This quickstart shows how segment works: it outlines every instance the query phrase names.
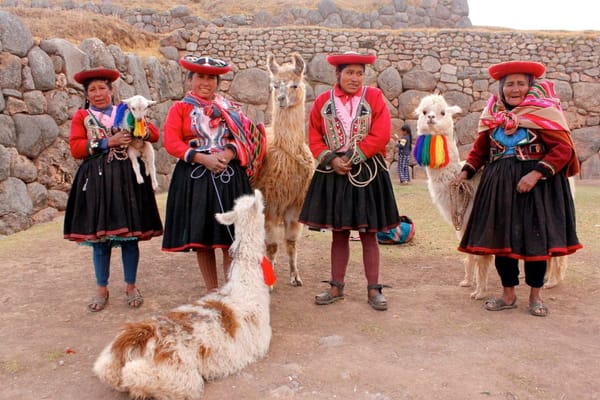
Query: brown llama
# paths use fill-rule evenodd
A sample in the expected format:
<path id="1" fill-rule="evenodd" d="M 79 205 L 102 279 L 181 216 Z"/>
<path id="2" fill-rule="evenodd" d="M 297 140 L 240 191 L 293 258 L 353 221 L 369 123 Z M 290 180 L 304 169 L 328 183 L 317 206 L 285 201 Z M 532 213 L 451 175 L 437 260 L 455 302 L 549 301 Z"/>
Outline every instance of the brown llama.
<path id="1" fill-rule="evenodd" d="M 253 186 L 260 189 L 264 196 L 265 205 L 266 256 L 274 265 L 278 247 L 279 226 L 283 225 L 286 250 L 288 256 L 290 272 L 290 285 L 295 286 L 303 286 L 297 263 L 297 242 L 300 236 L 302 227 L 298 219 L 314 168 L 312 155 L 306 143 L 305 126 L 305 87 L 304 80 L 305 62 L 299 54 L 293 53 L 290 57 L 292 62 L 279 65 L 272 54 L 267 55 L 267 66 L 270 74 L 272 123 L 267 129 L 267 150 L 263 164 Z"/>

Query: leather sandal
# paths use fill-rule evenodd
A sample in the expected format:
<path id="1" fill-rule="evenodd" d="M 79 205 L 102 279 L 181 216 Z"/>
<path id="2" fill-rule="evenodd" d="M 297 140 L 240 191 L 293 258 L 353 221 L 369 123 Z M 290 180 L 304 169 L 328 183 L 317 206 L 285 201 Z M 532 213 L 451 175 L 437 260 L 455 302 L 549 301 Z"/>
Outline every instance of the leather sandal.
<path id="1" fill-rule="evenodd" d="M 368 302 L 370 306 L 374 309 L 379 311 L 383 311 L 387 310 L 388 306 L 387 301 L 385 297 L 382 293 L 382 288 L 387 288 L 391 287 L 387 285 L 376 284 L 372 284 L 367 286 L 368 294 Z M 376 288 L 379 292 L 376 296 L 369 296 L 369 291 Z"/>
<path id="2" fill-rule="evenodd" d="M 340 282 L 332 281 L 321 281 L 330 284 L 331 288 L 315 296 L 315 303 L 318 305 L 326 305 L 331 304 L 337 301 L 344 299 L 343 290 L 345 284 Z M 336 287 L 338 294 L 335 296 L 333 296 L 332 291 L 332 287 Z"/>
<path id="3" fill-rule="evenodd" d="M 106 295 L 105 297 L 98 295 L 93 296 L 89 303 L 87 305 L 88 310 L 91 312 L 98 312 L 104 309 L 106 306 L 108 302 L 109 297 L 109 293 L 107 290 Z"/>
<path id="4" fill-rule="evenodd" d="M 144 300 L 144 299 L 141 293 L 138 288 L 135 288 L 132 294 L 127 294 L 127 291 L 126 294 L 126 299 L 127 303 L 130 308 L 138 308 L 143 304 Z"/>

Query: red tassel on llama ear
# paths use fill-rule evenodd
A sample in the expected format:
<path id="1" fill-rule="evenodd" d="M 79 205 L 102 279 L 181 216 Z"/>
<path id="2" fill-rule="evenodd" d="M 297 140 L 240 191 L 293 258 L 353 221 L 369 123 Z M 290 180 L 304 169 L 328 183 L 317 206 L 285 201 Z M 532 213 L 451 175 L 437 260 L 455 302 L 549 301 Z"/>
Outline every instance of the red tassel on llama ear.
<path id="1" fill-rule="evenodd" d="M 276 278 L 274 270 L 272 265 L 270 261 L 267 257 L 263 257 L 263 259 L 261 263 L 261 268 L 262 266 L 264 280 L 266 285 L 270 287 L 273 286 L 276 282 Z"/>

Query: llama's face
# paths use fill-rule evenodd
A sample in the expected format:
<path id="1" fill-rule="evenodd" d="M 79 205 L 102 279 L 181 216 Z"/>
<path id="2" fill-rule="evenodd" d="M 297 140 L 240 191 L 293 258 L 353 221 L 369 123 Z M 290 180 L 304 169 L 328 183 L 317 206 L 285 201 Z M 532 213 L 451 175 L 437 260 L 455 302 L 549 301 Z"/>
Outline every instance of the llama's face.
<path id="1" fill-rule="evenodd" d="M 270 74 L 270 85 L 272 92 L 272 97 L 274 104 L 280 108 L 288 108 L 303 103 L 305 98 L 304 71 L 305 65 L 303 59 L 297 53 L 293 53 L 291 62 L 280 65 L 276 62 L 272 55 L 268 56 L 267 64 Z"/>
<path id="2" fill-rule="evenodd" d="M 123 103 L 127 104 L 128 108 L 133 115 L 136 121 L 141 121 L 146 115 L 147 110 L 150 106 L 156 103 L 155 101 L 149 100 L 140 95 L 136 95 L 132 97 L 124 100 L 123 99 Z"/>
<path id="3" fill-rule="evenodd" d="M 461 111 L 460 107 L 456 106 L 449 106 L 441 95 L 429 95 L 422 99 L 414 113 L 418 116 L 417 125 L 418 135 L 428 134 L 435 135 L 444 135 L 452 137 L 454 128 L 453 115 Z"/>

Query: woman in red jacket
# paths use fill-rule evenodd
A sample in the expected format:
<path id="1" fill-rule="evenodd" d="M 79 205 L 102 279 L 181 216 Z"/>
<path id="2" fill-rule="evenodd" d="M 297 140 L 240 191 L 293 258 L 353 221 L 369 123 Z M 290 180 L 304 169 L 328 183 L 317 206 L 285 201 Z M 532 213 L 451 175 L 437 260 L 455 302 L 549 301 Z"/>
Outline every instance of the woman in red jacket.
<path id="1" fill-rule="evenodd" d="M 198 265 L 204 280 L 207 292 L 219 287 L 216 263 L 216 249 L 222 249 L 224 276 L 228 276 L 231 258 L 228 252 L 234 236 L 234 228 L 218 224 L 213 214 L 232 210 L 235 199 L 242 195 L 252 193 L 249 177 L 252 173 L 256 154 L 264 150 L 264 144 L 255 152 L 252 146 L 252 138 L 264 139 L 261 129 L 253 124 L 241 111 L 240 107 L 217 93 L 221 74 L 227 73 L 231 68 L 229 64 L 213 58 L 188 55 L 179 60 L 180 65 L 187 70 L 190 89 L 181 101 L 175 102 L 169 110 L 164 127 L 164 145 L 166 150 L 178 160 L 172 176 L 167 199 L 165 229 L 162 250 L 170 252 L 195 251 Z"/>
<path id="2" fill-rule="evenodd" d="M 132 139 L 131 134 L 124 130 L 113 128 L 118 107 L 112 103 L 113 93 L 113 82 L 119 78 L 119 72 L 111 69 L 99 68 L 78 72 L 73 78 L 83 86 L 86 100 L 85 108 L 77 111 L 72 119 L 69 143 L 73 158 L 83 160 L 73 180 L 64 219 L 64 238 L 89 245 L 93 247 L 93 262 L 96 276 L 97 292 L 88 305 L 88 309 L 93 312 L 101 311 L 106 305 L 109 297 L 108 284 L 112 247 L 121 247 L 127 303 L 132 309 L 142 305 L 143 298 L 136 285 L 139 256 L 138 241 L 162 235 L 162 225 L 150 179 L 145 173 L 144 164 L 138 159 L 144 182 L 138 185 L 126 148 Z M 143 139 L 155 142 L 159 139 L 159 130 L 149 122 Z"/>
<path id="3" fill-rule="evenodd" d="M 474 175 L 476 171 L 485 166 L 474 200 L 473 209 L 459 247 L 460 251 L 473 254 L 495 255 L 495 264 L 503 286 L 503 295 L 486 301 L 485 308 L 491 311 L 517 308 L 515 287 L 519 284 L 518 260 L 524 260 L 525 283 L 530 286 L 528 311 L 535 316 L 547 316 L 548 309 L 540 296 L 549 257 L 569 255 L 582 247 L 577 237 L 574 203 L 567 177 L 578 173 L 579 165 L 568 125 L 551 81 L 538 79 L 545 71 L 544 64 L 528 61 L 510 61 L 489 66 L 488 72 L 493 79 L 499 80 L 499 95 L 490 98 L 480 118 L 477 136 L 462 171 L 457 180 L 458 184 Z"/>
<path id="4" fill-rule="evenodd" d="M 384 156 L 386 147 L 390 139 L 391 125 L 390 115 L 382 93 L 378 88 L 364 86 L 365 64 L 371 64 L 376 60 L 376 55 L 364 55 L 353 53 L 328 55 L 327 61 L 336 67 L 337 83 L 332 90 L 322 93 L 315 101 L 311 110 L 309 124 L 309 146 L 318 164 L 307 194 L 299 220 L 313 229 L 330 229 L 332 233 L 330 289 L 316 296 L 315 303 L 321 305 L 330 304 L 343 298 L 344 281 L 350 252 L 349 239 L 351 230 L 358 230 L 362 245 L 364 270 L 367 280 L 368 302 L 375 310 L 386 310 L 388 305 L 379 282 L 379 246 L 376 235 L 378 231 L 387 230 L 399 225 L 400 221 L 392 186 Z"/>

